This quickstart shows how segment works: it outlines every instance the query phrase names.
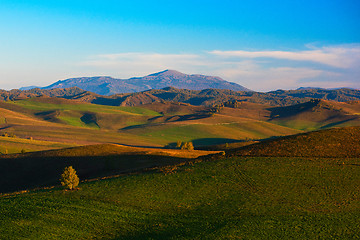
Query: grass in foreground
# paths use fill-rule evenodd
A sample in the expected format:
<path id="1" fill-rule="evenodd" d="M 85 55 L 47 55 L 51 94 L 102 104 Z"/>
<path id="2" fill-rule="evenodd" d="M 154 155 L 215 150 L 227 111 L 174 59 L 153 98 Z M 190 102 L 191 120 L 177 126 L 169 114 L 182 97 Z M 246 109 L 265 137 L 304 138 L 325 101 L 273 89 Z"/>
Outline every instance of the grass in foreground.
<path id="1" fill-rule="evenodd" d="M 147 148 L 131 147 L 113 144 L 99 144 L 94 145 L 75 147 L 55 150 L 43 151 L 21 154 L 12 154 L 0 155 L 0 193 L 4 193 L 42 187 L 48 187 L 59 183 L 59 177 L 65 167 L 72 166 L 77 170 L 79 177 L 83 180 L 141 171 L 148 168 L 177 164 L 206 155 L 220 153 L 215 151 L 192 151 L 172 149 Z"/>
<path id="2" fill-rule="evenodd" d="M 360 214 L 360 190 L 358 184 L 360 180 L 360 159 L 317 159 L 295 158 L 231 158 L 208 162 L 204 162 L 179 167 L 175 173 L 166 175 L 160 172 L 128 176 L 94 182 L 82 183 L 79 191 L 66 191 L 56 188 L 0 198 L 0 236 L 4 239 L 17 239 L 26 237 L 32 239 L 219 239 L 360 239 L 360 228 L 358 221 Z"/>

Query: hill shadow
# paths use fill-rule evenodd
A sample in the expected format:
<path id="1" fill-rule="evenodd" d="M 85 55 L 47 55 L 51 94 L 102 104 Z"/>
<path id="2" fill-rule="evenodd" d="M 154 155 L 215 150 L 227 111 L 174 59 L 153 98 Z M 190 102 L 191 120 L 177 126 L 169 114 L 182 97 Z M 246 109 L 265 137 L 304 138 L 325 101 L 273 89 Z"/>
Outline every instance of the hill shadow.
<path id="1" fill-rule="evenodd" d="M 124 97 L 112 97 L 114 98 L 106 97 L 98 97 L 91 101 L 91 103 L 100 105 L 115 106 L 120 106 L 123 101 L 124 101 Z"/>
<path id="2" fill-rule="evenodd" d="M 98 127 L 99 129 L 100 127 L 97 122 L 97 119 L 96 114 L 92 113 L 84 113 L 82 117 L 81 116 L 80 120 L 87 125 L 94 125 Z"/>
<path id="3" fill-rule="evenodd" d="M 0 193 L 5 193 L 35 188 L 52 186 L 60 184 L 59 179 L 65 167 L 69 166 L 73 166 L 79 176 L 80 180 L 84 180 L 129 173 L 140 172 L 150 168 L 181 163 L 190 160 L 185 158 L 166 156 L 140 154 L 128 155 L 124 154 L 120 155 L 98 156 L 54 157 L 38 157 L 25 154 L 22 156 L 17 157 L 5 156 L 0 157 Z"/>
<path id="4" fill-rule="evenodd" d="M 230 143 L 243 142 L 246 140 L 239 140 L 227 138 L 200 138 L 191 141 L 196 149 L 200 150 L 204 150 L 207 149 L 208 146 L 211 146 L 216 145 Z M 177 142 L 171 142 L 164 147 L 166 148 L 176 148 Z"/>

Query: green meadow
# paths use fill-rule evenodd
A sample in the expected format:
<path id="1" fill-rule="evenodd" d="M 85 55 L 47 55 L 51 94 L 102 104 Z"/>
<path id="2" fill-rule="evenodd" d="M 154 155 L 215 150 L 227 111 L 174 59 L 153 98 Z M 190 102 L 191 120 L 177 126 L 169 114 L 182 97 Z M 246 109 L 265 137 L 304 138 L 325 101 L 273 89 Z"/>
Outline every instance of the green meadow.
<path id="1" fill-rule="evenodd" d="M 2 239 L 186 239 L 359 239 L 360 193 L 358 184 L 360 180 L 360 159 L 302 158 L 235 157 L 191 163 L 175 167 L 170 174 L 165 174 L 162 168 L 142 174 L 136 174 L 98 181 L 81 183 L 77 191 L 66 191 L 59 187 L 17 194 L 3 195 L 0 199 L 1 219 L 0 235 Z"/>
<path id="2" fill-rule="evenodd" d="M 29 152 L 46 150 L 51 149 L 55 149 L 78 146 L 76 144 L 66 143 L 48 141 L 44 141 L 31 139 L 27 139 L 15 137 L 8 137 L 0 136 L 0 153 L 6 153 L 10 154 L 15 153 L 19 153 L 22 151 Z"/>
<path id="3" fill-rule="evenodd" d="M 23 138 L 33 137 L 35 139 L 81 145 L 107 142 L 124 144 L 148 146 L 165 146 L 179 141 L 193 141 L 196 146 L 223 144 L 227 142 L 242 141 L 246 139 L 259 139 L 294 134 L 301 131 L 268 122 L 243 117 L 241 113 L 234 114 L 229 108 L 222 114 L 208 114 L 210 110 L 203 107 L 196 107 L 189 105 L 178 105 L 170 103 L 159 103 L 135 107 L 108 106 L 77 102 L 67 99 L 39 97 L 21 100 L 2 102 L 1 107 L 7 111 L 4 115 L 4 126 L 8 126 L 2 131 L 16 134 Z"/>
<path id="4" fill-rule="evenodd" d="M 129 114 L 142 115 L 155 116 L 159 116 L 160 114 L 154 111 L 147 109 L 139 107 L 134 107 L 112 106 L 107 106 L 94 104 L 84 103 L 77 103 L 75 102 L 70 104 L 60 103 L 55 103 L 47 102 L 46 100 L 33 98 L 34 99 L 17 100 L 19 101 L 8 102 L 6 103 L 11 103 L 28 109 L 35 110 L 45 111 L 50 110 L 64 110 L 85 111 L 89 111 L 99 113 L 116 113 Z"/>
<path id="5" fill-rule="evenodd" d="M 0 239 L 359 239 L 360 191 L 359 127 L 336 128 L 306 133 L 301 131 L 325 127 L 317 120 L 307 122 L 303 115 L 298 118 L 264 119 L 244 115 L 246 111 L 238 112 L 224 108 L 222 113 L 211 113 L 209 109 L 181 105 L 178 111 L 166 109 L 174 106 L 165 102 L 137 107 L 117 107 L 78 103 L 62 99 L 36 98 L 1 103 L 2 114 L 0 120 L 3 135 L 0 139 L 0 158 L 2 177 L 0 184 Z M 76 169 L 82 181 L 77 190 L 69 191 L 59 186 L 60 173 L 70 164 Z M 168 149 L 163 147 L 174 147 L 179 140 L 184 142 L 192 141 L 194 145 L 226 152 L 209 152 Z M 327 123 L 336 125 L 347 124 L 348 115 L 341 115 Z M 147 146 L 140 149 L 132 146 Z M 321 119 L 329 115 L 321 114 Z M 356 124 L 356 118 L 350 122 Z"/>

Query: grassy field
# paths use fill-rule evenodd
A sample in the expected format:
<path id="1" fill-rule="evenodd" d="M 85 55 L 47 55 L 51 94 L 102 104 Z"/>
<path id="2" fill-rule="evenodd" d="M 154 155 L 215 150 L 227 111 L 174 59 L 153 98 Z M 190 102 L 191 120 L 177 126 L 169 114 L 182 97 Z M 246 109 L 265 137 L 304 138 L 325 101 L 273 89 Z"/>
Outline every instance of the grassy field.
<path id="1" fill-rule="evenodd" d="M 51 110 L 65 110 L 84 111 L 88 111 L 100 113 L 113 113 L 132 114 L 141 115 L 156 116 L 160 114 L 154 111 L 139 107 L 129 107 L 111 106 L 107 106 L 94 104 L 71 102 L 69 101 L 64 103 L 59 100 L 56 102 L 51 102 L 51 99 L 47 98 L 44 99 L 40 98 L 31 98 L 33 99 L 17 100 L 19 101 L 7 102 L 9 103 L 29 109 L 42 111 Z"/>
<path id="2" fill-rule="evenodd" d="M 0 193 L 17 191 L 41 187 L 48 187 L 58 183 L 59 177 L 65 167 L 70 165 L 77 169 L 79 176 L 83 180 L 141 171 L 147 168 L 152 168 L 158 166 L 172 165 L 187 161 L 190 159 L 209 154 L 216 154 L 219 152 L 213 151 L 192 151 L 172 149 L 130 147 L 126 146 L 111 144 L 99 144 L 97 145 L 92 145 L 69 148 L 54 150 L 31 152 L 23 154 L 12 154 L 0 155 Z"/>
<path id="3" fill-rule="evenodd" d="M 50 99 L 18 100 L 14 103 L 0 103 L 1 111 L 0 122 L 3 133 L 15 134 L 19 137 L 0 137 L 0 151 L 7 149 L 8 153 L 17 153 L 23 149 L 29 152 L 24 154 L 7 154 L 0 156 L 0 220 L 0 239 L 262 239 L 360 239 L 359 217 L 360 213 L 360 127 L 339 128 L 307 133 L 261 120 L 245 118 L 228 109 L 229 115 L 198 113 L 182 105 L 153 106 L 158 112 L 151 109 L 107 107 L 87 104 L 69 104 L 67 100 Z M 222 143 L 213 149 L 226 150 L 226 154 L 210 152 L 175 150 L 158 148 L 178 140 L 194 142 L 196 146 Z M 68 191 L 59 187 L 59 178 L 63 168 L 70 165 L 75 168 L 82 182 L 76 191 Z M 87 145 L 95 143 L 105 144 L 37 152 L 33 151 L 70 146 Z M 248 139 L 272 138 L 247 146 Z M 108 143 L 122 143 L 146 148 L 123 146 Z M 272 137 L 300 133 L 292 136 L 276 138 Z M 187 115 L 170 115 L 182 111 Z"/>
<path id="4" fill-rule="evenodd" d="M 262 116 L 262 120 L 251 119 L 254 115 L 258 119 L 260 114 L 248 113 L 244 110 L 224 108 L 220 114 L 210 114 L 205 107 L 197 107 L 185 104 L 165 103 L 159 103 L 142 107 L 127 107 L 105 106 L 93 104 L 81 103 L 69 100 L 56 98 L 35 98 L 10 102 L 0 102 L 2 123 L 2 131 L 17 135 L 23 138 L 32 138 L 38 140 L 56 142 L 61 142 L 71 145 L 82 145 L 100 143 L 112 143 L 127 144 L 137 146 L 165 146 L 179 141 L 193 141 L 196 146 L 210 145 L 249 139 L 258 139 L 293 134 L 301 131 L 266 122 Z M 23 149 L 20 145 L 17 149 Z M 12 152 L 18 152 L 15 148 Z"/>
<path id="5" fill-rule="evenodd" d="M 39 115 L 37 111 L 34 112 L 20 106 L 10 103 L 4 102 L 0 102 L 1 107 L 0 112 L 0 117 L 5 119 L 1 125 L 1 134 L 15 134 L 20 138 L 27 139 L 32 138 L 36 140 L 62 143 L 68 146 L 72 146 L 101 143 L 119 143 L 146 146 L 159 146 L 156 142 L 152 143 L 148 138 L 126 133 L 125 132 L 119 133 L 116 129 L 110 130 L 106 128 L 100 130 L 96 122 L 88 121 L 82 121 L 81 118 L 85 114 L 72 110 L 57 111 L 56 108 L 49 112 L 55 111 L 55 118 L 50 114 L 50 120 L 44 119 Z M 101 117 L 105 116 L 104 120 L 100 117 L 99 122 L 102 126 L 108 124 L 116 127 L 119 124 L 123 126 L 121 122 L 130 121 L 133 119 L 144 118 L 143 115 L 130 114 L 122 112 L 118 114 L 101 113 Z M 20 145 L 17 147 L 12 144 L 16 149 L 12 152 L 17 152 L 16 148 L 21 150 L 24 147 Z M 45 111 L 42 107 L 41 113 Z M 93 106 L 90 103 L 85 105 Z M 96 106 L 100 109 L 102 106 Z M 58 122 L 56 118 L 62 121 Z M 84 104 L 79 104 L 83 107 Z M 120 122 L 116 123 L 117 119 Z"/>
<path id="6" fill-rule="evenodd" d="M 358 221 L 360 214 L 360 193 L 358 185 L 360 178 L 360 159 L 285 158 L 244 158 L 236 157 L 179 166 L 172 174 L 164 174 L 161 170 L 145 174 L 133 175 L 80 184 L 80 189 L 76 191 L 66 191 L 56 187 L 51 189 L 39 190 L 21 194 L 0 197 L 0 235 L 2 239 L 192 239 L 360 239 L 360 226 Z"/>
<path id="7" fill-rule="evenodd" d="M 127 144 L 137 146 L 161 146 L 172 145 L 177 141 L 193 141 L 196 147 L 208 145 L 223 144 L 247 140 L 251 139 L 256 140 L 266 139 L 272 137 L 290 135 L 307 131 L 334 127 L 360 125 L 358 114 L 360 108 L 359 104 L 339 103 L 328 101 L 312 101 L 294 106 L 271 108 L 265 105 L 244 103 L 238 108 L 232 108 L 224 107 L 215 113 L 209 108 L 179 103 L 157 103 L 136 107 L 107 106 L 77 102 L 71 100 L 56 98 L 39 97 L 35 98 L 8 102 L 0 102 L 1 111 L 0 118 L 1 132 L 13 133 L 23 138 L 33 137 L 35 139 L 77 145 L 82 145 L 100 143 L 112 143 Z M 15 149 L 10 152 L 19 151 Z"/>
<path id="8" fill-rule="evenodd" d="M 259 143 L 241 148 L 228 151 L 227 155 L 256 156 L 291 157 L 339 157 L 343 158 L 360 157 L 360 127 L 346 127 L 344 128 L 336 128 L 311 132 L 264 141 Z"/>
<path id="9" fill-rule="evenodd" d="M 76 146 L 76 144 L 69 144 L 60 142 L 44 141 L 30 139 L 26 139 L 15 137 L 6 137 L 0 136 L 0 153 L 6 154 L 5 153 L 11 154 L 14 153 L 19 153 L 22 151 L 29 152 L 46 150 L 63 148 Z"/>
<path id="10" fill-rule="evenodd" d="M 178 140 L 183 141 L 193 141 L 196 146 L 212 145 L 235 141 L 238 140 L 267 138 L 273 136 L 280 136 L 299 133 L 300 131 L 261 121 L 242 120 L 241 122 L 218 123 L 210 124 L 204 120 L 201 122 L 195 123 L 188 121 L 186 125 L 183 121 L 177 124 L 163 124 L 144 126 L 137 128 L 132 128 L 123 132 L 150 138 L 153 138 L 155 142 L 159 142 L 164 144 L 173 143 Z"/>
<path id="11" fill-rule="evenodd" d="M 360 125 L 360 118 L 358 117 L 360 109 L 360 104 L 352 102 L 337 102 L 321 100 L 312 100 L 308 102 L 291 106 L 279 108 L 273 108 L 271 115 L 272 117 L 271 122 L 284 126 L 305 131 L 310 131 L 335 127 L 339 127 L 356 126 Z"/>

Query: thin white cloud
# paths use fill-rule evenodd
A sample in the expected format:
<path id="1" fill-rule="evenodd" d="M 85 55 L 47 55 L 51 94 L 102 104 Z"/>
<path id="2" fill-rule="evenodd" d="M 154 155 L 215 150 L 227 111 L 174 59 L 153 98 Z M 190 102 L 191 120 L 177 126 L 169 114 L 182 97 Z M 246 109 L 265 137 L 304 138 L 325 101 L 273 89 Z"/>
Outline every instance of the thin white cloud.
<path id="1" fill-rule="evenodd" d="M 323 47 L 321 48 L 303 51 L 297 51 L 293 52 L 289 51 L 241 51 L 243 50 L 235 51 L 221 51 L 217 50 L 211 51 L 209 53 L 220 57 L 227 58 L 231 57 L 246 58 L 254 59 L 257 58 L 266 58 L 281 59 L 297 61 L 303 61 L 314 62 L 340 68 L 350 68 L 359 63 L 360 61 L 360 46 L 355 46 L 347 47 L 341 46 L 339 47 Z"/>
<path id="2" fill-rule="evenodd" d="M 8 89 L 31 85 L 46 86 L 58 80 L 74 77 L 89 76 L 110 76 L 118 78 L 127 78 L 137 76 L 143 76 L 167 69 L 174 69 L 189 74 L 200 74 L 218 76 L 226 80 L 235 82 L 251 89 L 259 91 L 268 91 L 278 89 L 294 89 L 300 87 L 350 87 L 360 89 L 360 45 L 352 45 L 315 47 L 307 45 L 308 49 L 304 51 L 217 51 L 193 53 L 184 53 L 174 54 L 133 52 L 95 55 L 87 57 L 82 61 L 78 62 L 66 61 L 50 64 L 41 63 L 33 65 L 26 63 L 14 65 L 0 65 L 0 83 L 2 87 Z"/>
<path id="3" fill-rule="evenodd" d="M 316 70 L 308 68 L 293 68 L 289 67 L 267 68 L 262 68 L 256 65 L 251 68 L 244 68 L 240 66 L 236 69 L 232 68 L 224 69 L 222 70 L 222 74 L 227 76 L 232 79 L 246 79 L 246 87 L 259 91 L 268 91 L 278 89 L 292 89 L 300 87 L 304 85 L 299 82 L 303 79 L 315 78 L 325 73 L 321 70 Z"/>

